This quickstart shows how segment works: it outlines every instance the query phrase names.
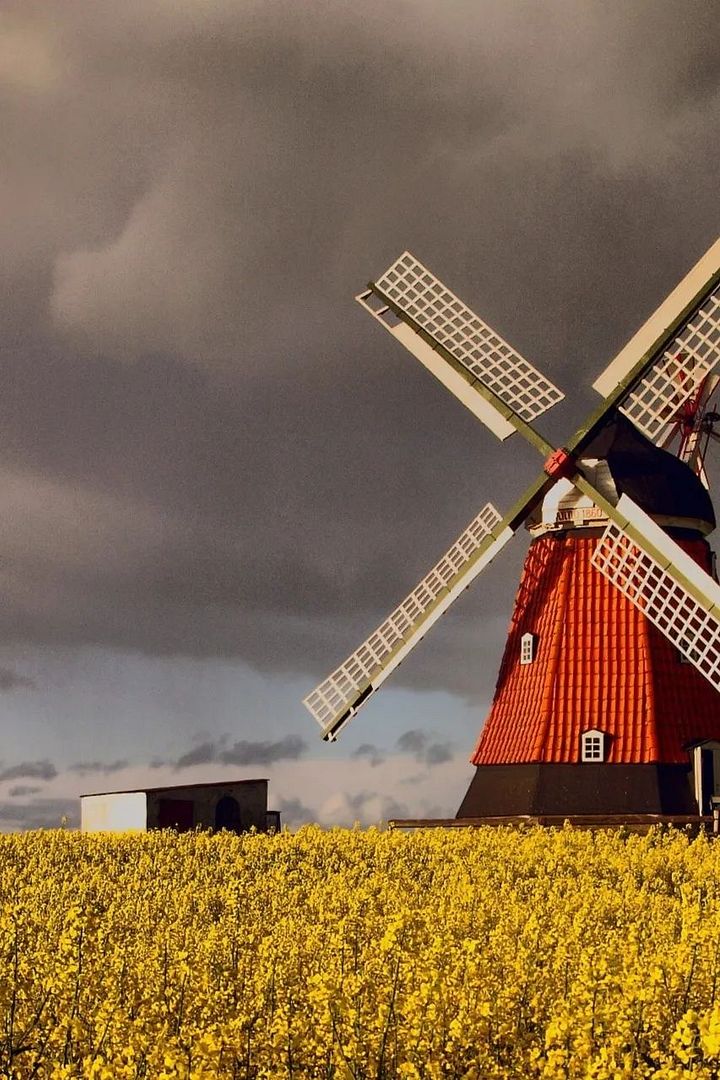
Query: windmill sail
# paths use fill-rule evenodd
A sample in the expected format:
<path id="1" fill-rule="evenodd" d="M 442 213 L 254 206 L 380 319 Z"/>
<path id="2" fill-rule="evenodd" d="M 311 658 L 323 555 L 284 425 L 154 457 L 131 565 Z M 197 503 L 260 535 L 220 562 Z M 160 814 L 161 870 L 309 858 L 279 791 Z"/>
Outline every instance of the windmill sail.
<path id="1" fill-rule="evenodd" d="M 505 440 L 518 426 L 517 419 L 528 424 L 563 399 L 564 394 L 467 306 L 409 252 L 405 252 L 358 300 L 381 323 L 500 438 Z"/>
<path id="2" fill-rule="evenodd" d="M 607 398 L 608 407 L 615 405 L 651 440 L 660 444 L 682 406 L 696 391 L 702 381 L 720 363 L 720 239 L 698 262 L 593 384 L 595 390 Z"/>
<path id="3" fill-rule="evenodd" d="M 304 705 L 323 729 L 323 737 L 332 740 L 363 703 L 401 662 L 432 625 L 511 538 L 515 532 L 488 502 L 438 562 L 409 595 L 348 659 L 303 700 Z"/>
<path id="4" fill-rule="evenodd" d="M 720 586 L 627 496 L 621 496 L 614 517 L 604 532 L 593 556 L 592 563 L 616 588 L 632 602 L 705 677 L 716 690 L 720 690 Z"/>

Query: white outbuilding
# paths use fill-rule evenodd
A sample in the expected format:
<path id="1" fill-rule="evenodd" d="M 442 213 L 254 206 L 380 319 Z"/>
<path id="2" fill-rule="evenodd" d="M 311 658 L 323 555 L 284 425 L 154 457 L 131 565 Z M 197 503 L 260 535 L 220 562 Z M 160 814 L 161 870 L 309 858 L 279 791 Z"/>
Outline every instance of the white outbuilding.
<path id="1" fill-rule="evenodd" d="M 153 829 L 171 828 L 180 833 L 194 829 L 226 829 L 237 833 L 255 829 L 261 832 L 280 829 L 280 812 L 268 810 L 268 779 L 251 779 L 121 791 L 92 793 L 81 796 L 81 832 L 147 831 Z"/>

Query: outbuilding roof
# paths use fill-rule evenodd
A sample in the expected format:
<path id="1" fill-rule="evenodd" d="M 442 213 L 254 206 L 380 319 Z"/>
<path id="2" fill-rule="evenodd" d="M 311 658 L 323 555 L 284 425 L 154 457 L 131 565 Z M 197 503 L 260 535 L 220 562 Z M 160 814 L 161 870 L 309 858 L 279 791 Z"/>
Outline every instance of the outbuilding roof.
<path id="1" fill-rule="evenodd" d="M 165 792 L 203 788 L 211 788 L 232 787 L 246 784 L 269 783 L 268 778 L 254 778 L 250 779 L 218 781 L 204 783 L 198 783 L 167 785 L 156 787 L 149 787 L 85 793 L 79 797 L 82 798 L 99 795 L 139 793 L 154 794 Z"/>

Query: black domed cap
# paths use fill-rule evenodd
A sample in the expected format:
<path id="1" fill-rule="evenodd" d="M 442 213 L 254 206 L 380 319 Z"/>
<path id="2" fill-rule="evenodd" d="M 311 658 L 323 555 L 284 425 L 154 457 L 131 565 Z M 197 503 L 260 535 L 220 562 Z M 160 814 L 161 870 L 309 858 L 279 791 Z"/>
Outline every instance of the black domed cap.
<path id="1" fill-rule="evenodd" d="M 698 520 L 715 527 L 716 521 L 713 506 L 708 492 L 701 481 L 691 468 L 672 454 L 656 446 L 620 413 L 615 413 L 610 421 L 583 451 L 581 457 L 606 459 L 619 495 L 626 494 L 649 515 Z"/>

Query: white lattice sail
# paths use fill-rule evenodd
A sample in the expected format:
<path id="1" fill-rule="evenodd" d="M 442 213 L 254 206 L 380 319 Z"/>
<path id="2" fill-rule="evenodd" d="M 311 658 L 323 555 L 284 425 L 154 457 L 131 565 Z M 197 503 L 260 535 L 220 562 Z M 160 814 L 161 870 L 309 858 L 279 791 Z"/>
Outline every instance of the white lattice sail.
<path id="1" fill-rule="evenodd" d="M 720 586 L 634 503 L 624 495 L 618 502 L 617 510 L 625 525 L 612 520 L 600 540 L 592 558 L 593 565 L 640 610 L 705 677 L 716 690 L 720 690 Z"/>
<path id="2" fill-rule="evenodd" d="M 594 383 L 594 388 L 606 398 L 614 397 L 626 382 L 630 382 L 646 368 L 645 373 L 625 396 L 620 395 L 615 403 L 636 426 L 653 441 L 661 443 L 683 404 L 692 397 L 702 381 L 720 361 L 720 241 L 718 239 L 627 344 Z"/>
<path id="3" fill-rule="evenodd" d="M 303 700 L 304 705 L 324 730 L 325 737 L 333 738 L 367 698 L 399 664 L 430 627 L 511 538 L 514 532 L 509 528 L 497 529 L 502 519 L 497 510 L 488 502 L 438 562 L 409 595 L 348 659 Z"/>
<path id="4" fill-rule="evenodd" d="M 409 252 L 405 252 L 373 285 L 432 340 L 443 347 L 477 383 L 491 391 L 511 412 L 529 423 L 563 399 L 564 394 L 466 305 Z M 398 322 L 389 309 L 378 305 L 378 297 L 371 290 L 357 297 L 358 301 L 412 352 L 501 438 L 505 438 L 516 429 L 487 402 L 473 401 L 471 386 L 457 374 L 452 381 L 452 369 L 444 374 L 440 366 L 448 367 L 436 351 L 407 324 Z M 488 410 L 495 414 L 495 419 L 488 417 Z"/>
<path id="5" fill-rule="evenodd" d="M 720 286 L 718 286 L 682 330 L 662 352 L 648 373 L 622 403 L 620 409 L 637 427 L 653 441 L 659 442 L 685 402 L 694 395 L 703 380 L 720 362 Z"/>

